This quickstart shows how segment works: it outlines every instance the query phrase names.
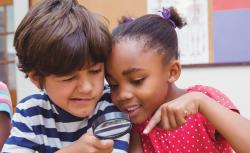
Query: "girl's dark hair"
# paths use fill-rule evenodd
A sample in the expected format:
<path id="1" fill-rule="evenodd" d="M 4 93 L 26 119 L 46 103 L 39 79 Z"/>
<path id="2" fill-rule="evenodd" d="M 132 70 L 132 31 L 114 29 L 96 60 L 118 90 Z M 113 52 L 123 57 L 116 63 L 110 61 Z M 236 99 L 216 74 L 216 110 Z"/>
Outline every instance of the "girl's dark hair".
<path id="1" fill-rule="evenodd" d="M 29 11 L 18 27 L 14 37 L 14 45 L 16 49 L 19 62 L 18 66 L 20 70 L 27 74 L 29 72 L 33 72 L 42 79 L 46 76 L 53 74 L 54 75 L 65 75 L 99 62 L 104 62 L 109 52 L 110 52 L 112 43 L 111 36 L 103 18 L 94 14 L 84 7 L 78 4 L 77 0 L 42 0 Z"/>
<path id="2" fill-rule="evenodd" d="M 136 19 L 125 26 L 121 27 L 122 26 L 118 26 L 119 32 L 113 33 L 115 32 L 112 33 L 113 39 L 113 44 L 114 44 L 124 39 L 130 39 L 143 41 L 146 44 L 143 46 L 149 49 L 155 49 L 159 52 L 158 53 L 163 55 L 164 59 L 163 63 L 168 63 L 172 58 L 178 59 L 178 42 L 177 35 L 175 30 L 175 26 L 179 28 L 182 28 L 186 23 L 180 16 L 172 6 L 168 9 L 170 13 L 170 18 L 166 19 L 158 15 L 154 14 L 148 14 Z"/>
<path id="3" fill-rule="evenodd" d="M 123 31 L 126 26 L 131 22 L 135 20 L 131 17 L 129 16 L 122 16 L 118 21 L 118 26 L 112 30 L 112 35 L 119 35 L 119 33 Z"/>

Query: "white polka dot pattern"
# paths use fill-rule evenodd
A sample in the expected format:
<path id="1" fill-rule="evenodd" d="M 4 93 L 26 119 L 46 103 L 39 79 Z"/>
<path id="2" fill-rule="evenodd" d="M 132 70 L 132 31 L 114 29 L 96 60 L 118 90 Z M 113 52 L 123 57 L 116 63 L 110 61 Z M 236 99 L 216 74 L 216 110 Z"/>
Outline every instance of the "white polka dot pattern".
<path id="1" fill-rule="evenodd" d="M 133 125 L 133 131 L 139 133 L 141 138 L 143 147 L 144 153 L 231 153 L 233 152 L 229 144 L 221 137 L 216 137 L 216 129 L 208 121 L 205 117 L 198 113 L 189 117 L 186 124 L 175 130 L 168 131 L 157 128 L 155 128 L 147 135 L 142 134 L 142 132 L 149 120 L 144 123 L 140 125 Z M 205 93 L 205 94 L 214 99 L 219 103 L 228 108 L 233 110 L 238 111 L 229 99 L 223 94 L 219 91 L 213 88 L 205 86 L 197 85 L 187 89 L 188 92 L 196 91 Z"/>

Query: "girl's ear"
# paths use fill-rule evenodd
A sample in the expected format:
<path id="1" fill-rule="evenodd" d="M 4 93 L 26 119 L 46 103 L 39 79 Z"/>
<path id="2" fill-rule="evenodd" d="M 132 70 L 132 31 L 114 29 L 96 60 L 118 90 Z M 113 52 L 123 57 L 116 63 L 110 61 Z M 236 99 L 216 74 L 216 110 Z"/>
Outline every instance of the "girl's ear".
<path id="1" fill-rule="evenodd" d="M 168 81 L 169 83 L 173 83 L 179 79 L 181 72 L 181 66 L 178 60 L 174 60 L 170 62 L 168 66 L 168 74 L 169 78 L 168 76 Z"/>
<path id="2" fill-rule="evenodd" d="M 30 79 L 35 86 L 39 89 L 41 89 L 40 85 L 39 76 L 37 75 L 33 72 L 29 72 L 27 73 L 28 77 L 29 79 L 30 77 Z"/>

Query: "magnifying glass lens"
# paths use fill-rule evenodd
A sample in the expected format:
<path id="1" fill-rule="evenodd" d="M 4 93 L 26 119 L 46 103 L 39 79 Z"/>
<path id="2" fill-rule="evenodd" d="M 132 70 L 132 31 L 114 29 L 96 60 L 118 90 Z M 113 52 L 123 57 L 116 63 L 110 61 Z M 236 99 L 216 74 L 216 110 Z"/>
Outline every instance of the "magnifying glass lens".
<path id="1" fill-rule="evenodd" d="M 121 135 L 131 127 L 131 123 L 126 120 L 120 119 L 112 119 L 114 120 L 110 120 L 103 123 L 98 126 L 97 127 L 95 130 L 95 134 L 99 137 L 115 137 Z"/>
<path id="2" fill-rule="evenodd" d="M 94 133 L 98 138 L 105 139 L 112 139 L 123 136 L 124 135 L 129 132 L 130 132 L 131 126 L 132 126 L 130 121 L 129 120 L 128 116 L 124 115 L 126 114 L 122 114 L 119 112 L 115 112 L 115 114 L 113 114 L 109 113 L 108 115 L 106 114 L 103 116 L 102 116 L 95 121 L 94 120 L 93 129 Z"/>

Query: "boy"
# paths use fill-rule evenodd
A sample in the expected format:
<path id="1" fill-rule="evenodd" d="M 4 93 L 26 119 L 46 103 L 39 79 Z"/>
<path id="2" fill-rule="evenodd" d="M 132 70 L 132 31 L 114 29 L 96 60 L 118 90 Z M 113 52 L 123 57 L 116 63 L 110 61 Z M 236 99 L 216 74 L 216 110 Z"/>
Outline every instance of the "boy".
<path id="1" fill-rule="evenodd" d="M 3 148 L 3 152 L 12 152 L 25 153 L 38 151 L 47 153 L 54 152 L 78 152 L 104 152 L 127 152 L 129 135 L 126 135 L 116 140 L 100 140 L 93 136 L 91 129 L 92 121 L 102 114 L 119 111 L 109 102 L 111 101 L 108 89 L 103 92 L 104 76 L 104 62 L 111 48 L 111 37 L 107 28 L 97 17 L 82 6 L 78 4 L 76 0 L 44 0 L 33 7 L 20 24 L 15 34 L 14 43 L 19 61 L 19 69 L 25 73 L 36 86 L 42 90 L 41 92 L 27 97 L 20 101 L 17 106 L 16 113 L 13 118 L 13 128 L 10 136 Z"/>

